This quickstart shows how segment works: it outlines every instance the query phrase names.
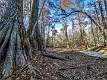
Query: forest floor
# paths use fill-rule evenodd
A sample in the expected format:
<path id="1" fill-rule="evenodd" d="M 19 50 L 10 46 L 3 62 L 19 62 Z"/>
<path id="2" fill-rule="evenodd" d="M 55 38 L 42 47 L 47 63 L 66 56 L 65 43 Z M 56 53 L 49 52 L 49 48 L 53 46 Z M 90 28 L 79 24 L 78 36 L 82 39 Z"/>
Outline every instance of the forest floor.
<path id="1" fill-rule="evenodd" d="M 45 54 L 47 55 L 37 54 L 41 52 L 34 51 L 34 55 L 35 55 L 31 64 L 33 65 L 31 66 L 35 68 L 34 73 L 35 74 L 37 75 L 35 76 L 33 76 L 32 80 L 107 80 L 107 59 L 103 59 L 99 58 L 86 55 L 84 53 L 76 51 L 56 51 L 48 50 Z M 15 79 L 17 80 L 30 80 L 28 76 L 25 76 L 21 75 L 20 78 Z M 23 71 L 22 70 L 21 74 L 27 73 L 29 75 L 30 72 L 31 74 L 31 70 L 27 69 Z"/>
<path id="2" fill-rule="evenodd" d="M 46 54 L 48 55 L 41 56 L 41 54 L 36 54 L 36 57 L 34 57 L 34 61 L 32 62 L 32 66 L 36 68 L 36 73 L 37 73 L 35 78 L 37 78 L 33 80 L 107 80 L 107 60 L 105 59 L 103 59 L 99 58 L 86 55 L 84 53 L 73 51 L 66 51 L 62 52 L 54 51 L 48 51 Z M 27 80 L 26 78 L 25 80 Z"/>

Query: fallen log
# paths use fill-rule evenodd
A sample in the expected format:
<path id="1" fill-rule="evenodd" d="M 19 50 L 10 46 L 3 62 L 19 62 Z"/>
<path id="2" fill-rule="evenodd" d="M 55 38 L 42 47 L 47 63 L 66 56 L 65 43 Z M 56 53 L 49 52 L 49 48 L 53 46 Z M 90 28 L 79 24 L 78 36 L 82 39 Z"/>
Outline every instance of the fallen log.
<path id="1" fill-rule="evenodd" d="M 43 54 L 44 57 L 48 57 L 48 58 L 61 60 L 65 60 L 66 59 L 60 56 L 56 56 L 51 54 Z"/>
<path id="2" fill-rule="evenodd" d="M 45 50 L 40 53 L 45 57 L 49 57 L 48 58 L 61 60 L 67 60 L 65 58 L 55 53 L 53 53 L 49 52 Z"/>

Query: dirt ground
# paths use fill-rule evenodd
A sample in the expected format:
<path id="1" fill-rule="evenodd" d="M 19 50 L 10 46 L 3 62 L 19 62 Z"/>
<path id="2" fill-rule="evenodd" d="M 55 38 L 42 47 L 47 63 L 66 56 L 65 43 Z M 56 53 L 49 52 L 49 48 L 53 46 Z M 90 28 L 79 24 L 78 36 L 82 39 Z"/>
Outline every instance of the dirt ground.
<path id="1" fill-rule="evenodd" d="M 31 73 L 31 69 L 29 69 L 27 68 L 20 73 L 20 77 L 19 75 L 16 80 L 31 80 L 31 77 L 30 79 L 29 75 L 31 76 L 32 75 L 33 76 L 32 80 L 107 80 L 107 60 L 98 58 L 96 57 L 91 57 L 79 52 L 72 51 L 58 52 L 54 51 L 53 53 L 53 51 L 49 51 L 45 54 L 48 54 L 52 56 L 44 56 L 40 54 L 34 52 L 34 56 L 35 55 L 33 59 L 33 62 L 31 63 L 33 68 L 35 68 L 34 73 Z M 23 75 L 26 74 L 26 76 Z M 53 56 L 55 57 L 52 57 Z"/>

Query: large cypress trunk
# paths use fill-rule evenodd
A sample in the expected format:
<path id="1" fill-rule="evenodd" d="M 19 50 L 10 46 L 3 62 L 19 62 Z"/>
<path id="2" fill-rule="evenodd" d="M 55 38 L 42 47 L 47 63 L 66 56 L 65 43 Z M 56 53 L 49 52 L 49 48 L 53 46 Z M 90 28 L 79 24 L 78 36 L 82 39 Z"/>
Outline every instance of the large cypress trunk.
<path id="1" fill-rule="evenodd" d="M 10 76 L 9 75 L 14 73 L 15 76 L 16 73 L 15 72 L 17 67 L 20 66 L 25 65 L 23 64 L 28 64 L 30 61 L 32 57 L 31 54 L 32 54 L 31 49 L 31 45 L 29 39 L 29 37 L 28 37 L 24 27 L 23 18 L 23 0 L 12 0 L 8 3 L 10 4 L 4 16 L 3 18 L 2 16 L 2 21 L 0 23 L 0 71 L 1 69 L 0 74 L 0 79 L 2 79 L 4 77 Z M 13 77 L 12 80 L 15 80 L 15 77 Z"/>

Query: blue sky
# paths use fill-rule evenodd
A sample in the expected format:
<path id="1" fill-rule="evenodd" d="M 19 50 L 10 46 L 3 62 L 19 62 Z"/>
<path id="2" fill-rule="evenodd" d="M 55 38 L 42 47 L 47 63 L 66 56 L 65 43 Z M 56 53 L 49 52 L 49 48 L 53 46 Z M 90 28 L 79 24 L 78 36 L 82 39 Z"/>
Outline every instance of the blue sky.
<path id="1" fill-rule="evenodd" d="M 75 5 L 71 7 L 76 8 L 78 7 L 76 6 L 74 6 L 80 4 L 78 3 L 83 4 L 84 2 L 84 7 L 83 11 L 84 9 L 87 13 L 90 9 L 90 8 L 87 4 L 88 2 L 92 2 L 96 0 L 68 0 L 74 3 L 74 4 Z M 61 16 L 56 16 L 62 12 L 59 10 L 50 10 L 51 12 L 49 13 L 53 13 L 51 15 L 52 17 L 58 19 L 56 18 L 61 19 Z M 62 29 L 62 24 L 60 23 L 53 23 L 55 24 L 55 27 L 58 31 L 61 27 Z M 59 5 L 60 0 L 53 0 L 54 5 L 57 6 Z M 66 10 L 66 12 L 71 12 L 71 9 L 67 9 L 69 10 Z M 69 17 L 74 17 L 76 15 L 72 15 Z M 69 18 L 68 17 L 68 19 L 69 19 Z M 87 20 L 88 20 L 88 19 L 87 18 Z M 68 24 L 69 24 L 69 23 L 68 22 Z"/>

